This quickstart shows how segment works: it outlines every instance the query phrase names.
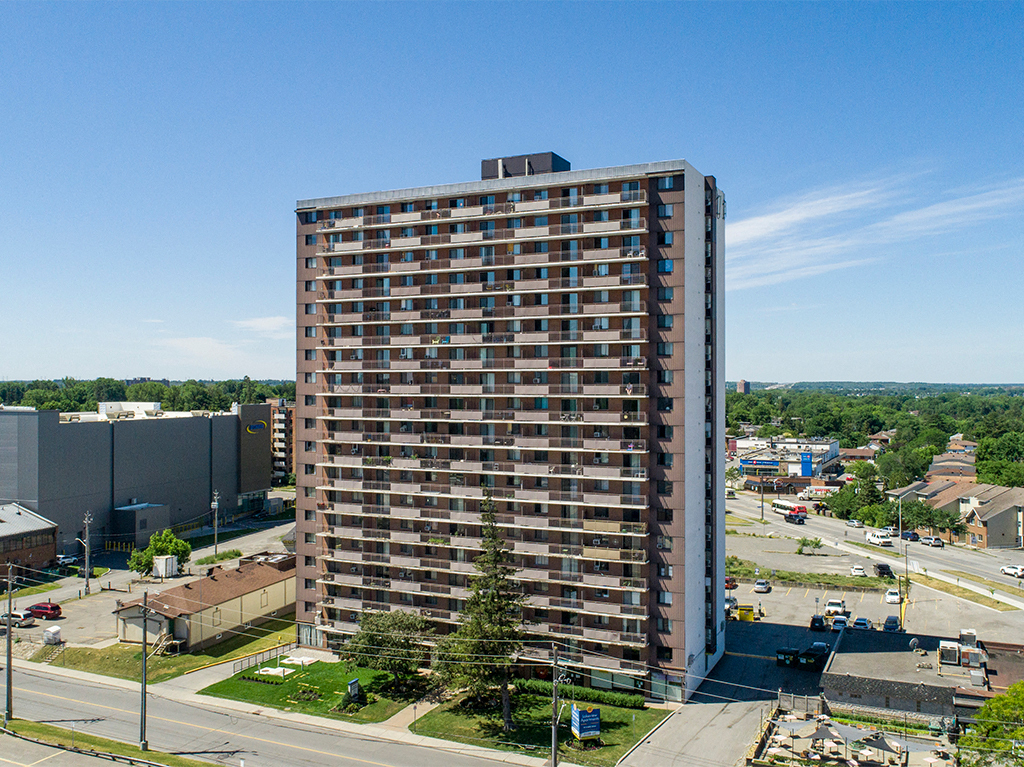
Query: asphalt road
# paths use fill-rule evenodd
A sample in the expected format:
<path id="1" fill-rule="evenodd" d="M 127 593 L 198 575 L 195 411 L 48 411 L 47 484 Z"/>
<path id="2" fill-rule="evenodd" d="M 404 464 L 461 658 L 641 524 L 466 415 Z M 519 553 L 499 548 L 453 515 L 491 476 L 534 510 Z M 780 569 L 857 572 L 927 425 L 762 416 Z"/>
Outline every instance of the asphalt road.
<path id="1" fill-rule="evenodd" d="M 941 549 L 925 546 L 917 542 L 901 541 L 891 549 L 875 547 L 869 552 L 857 546 L 859 552 L 870 555 L 874 560 L 889 562 L 897 572 L 903 572 L 905 560 L 911 572 L 960 571 L 1008 586 L 1023 587 L 1019 579 L 1000 574 L 999 567 L 1009 564 L 1024 564 L 1024 554 L 1017 550 L 975 550 L 960 546 L 947 545 Z M 768 522 L 765 530 L 789 536 L 821 537 L 823 541 L 843 543 L 855 542 L 864 543 L 865 529 L 848 528 L 844 521 L 810 513 L 804 526 L 795 526 L 784 522 L 781 516 L 770 511 L 771 496 L 766 496 L 764 502 L 764 517 Z M 737 498 L 726 500 L 727 510 L 749 518 L 760 518 L 760 496 L 750 493 L 737 492 Z"/>
<path id="2" fill-rule="evenodd" d="M 243 714 L 175 701 L 153 694 L 148 697 L 147 736 L 151 749 L 237 766 L 243 758 L 247 767 L 322 767 L 326 765 L 388 767 L 476 767 L 494 765 L 494 761 L 426 747 L 371 738 L 336 730 L 272 719 L 253 713 Z M 127 742 L 139 742 L 139 691 L 47 675 L 45 669 L 27 671 L 17 667 L 14 672 L 15 716 L 70 728 L 73 721 L 78 731 Z"/>

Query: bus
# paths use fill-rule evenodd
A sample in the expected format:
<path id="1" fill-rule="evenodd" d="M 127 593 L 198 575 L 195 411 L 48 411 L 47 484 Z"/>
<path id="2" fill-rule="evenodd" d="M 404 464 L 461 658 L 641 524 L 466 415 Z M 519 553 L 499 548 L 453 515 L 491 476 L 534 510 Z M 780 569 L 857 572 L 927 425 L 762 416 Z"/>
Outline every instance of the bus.
<path id="1" fill-rule="evenodd" d="M 807 518 L 807 510 L 805 506 L 781 499 L 777 499 L 772 502 L 771 507 L 774 512 L 784 515 L 798 514 L 802 520 Z"/>

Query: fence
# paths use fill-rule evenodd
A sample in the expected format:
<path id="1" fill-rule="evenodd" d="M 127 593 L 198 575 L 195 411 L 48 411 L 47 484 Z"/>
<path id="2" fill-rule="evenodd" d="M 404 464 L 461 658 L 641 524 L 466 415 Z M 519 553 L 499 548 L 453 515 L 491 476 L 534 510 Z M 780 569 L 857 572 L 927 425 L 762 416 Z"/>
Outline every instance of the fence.
<path id="1" fill-rule="evenodd" d="M 285 645 L 281 645 L 246 657 L 238 661 L 234 662 L 232 669 L 233 676 L 244 670 L 291 651 L 298 647 L 298 642 L 292 642 Z"/>
<path id="2" fill-rule="evenodd" d="M 824 699 L 819 696 L 815 696 L 799 695 L 791 693 L 786 693 L 779 690 L 777 698 L 777 708 L 791 712 L 799 712 L 808 714 L 817 715 L 824 713 Z"/>

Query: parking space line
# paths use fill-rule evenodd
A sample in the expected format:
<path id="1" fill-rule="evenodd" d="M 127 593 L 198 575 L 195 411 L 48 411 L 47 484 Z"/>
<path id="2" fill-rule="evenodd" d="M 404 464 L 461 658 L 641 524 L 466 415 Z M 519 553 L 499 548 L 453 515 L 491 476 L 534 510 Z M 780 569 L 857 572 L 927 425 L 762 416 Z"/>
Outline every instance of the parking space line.
<path id="1" fill-rule="evenodd" d="M 791 592 L 793 587 L 791 587 L 787 590 L 786 595 L 788 597 L 790 593 Z"/>
<path id="2" fill-rule="evenodd" d="M 805 598 L 809 596 L 810 591 L 809 587 L 805 592 L 804 598 L 805 596 Z"/>

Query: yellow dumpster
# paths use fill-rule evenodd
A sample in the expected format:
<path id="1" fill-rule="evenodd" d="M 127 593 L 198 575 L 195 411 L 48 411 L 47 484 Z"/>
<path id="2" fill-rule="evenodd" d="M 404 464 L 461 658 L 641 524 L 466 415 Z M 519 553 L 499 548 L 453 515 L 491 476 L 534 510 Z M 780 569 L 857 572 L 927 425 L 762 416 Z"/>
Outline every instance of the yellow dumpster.
<path id="1" fill-rule="evenodd" d="M 756 620 L 756 615 L 754 606 L 750 604 L 738 605 L 736 609 L 738 620 L 752 622 Z"/>

